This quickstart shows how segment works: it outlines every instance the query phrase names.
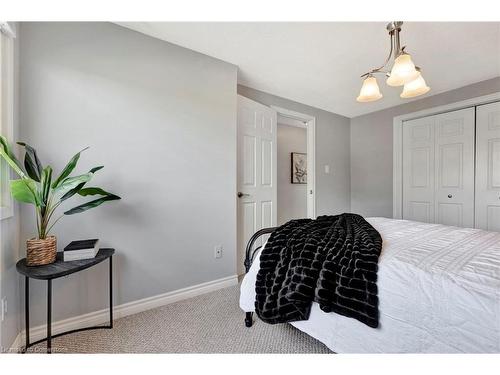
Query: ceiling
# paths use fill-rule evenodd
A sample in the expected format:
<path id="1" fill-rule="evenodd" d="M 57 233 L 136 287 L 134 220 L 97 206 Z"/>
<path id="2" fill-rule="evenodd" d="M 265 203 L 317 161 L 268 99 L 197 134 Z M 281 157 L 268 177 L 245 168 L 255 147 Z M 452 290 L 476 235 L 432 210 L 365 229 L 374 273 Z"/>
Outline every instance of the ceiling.
<path id="1" fill-rule="evenodd" d="M 357 103 L 355 99 L 361 86 L 360 75 L 384 62 L 389 50 L 389 39 L 384 23 L 377 22 L 281 23 L 260 23 L 238 22 L 231 23 L 187 22 L 129 22 L 121 25 L 135 30 L 234 64 L 239 67 L 238 82 L 243 85 L 349 117 L 353 117 L 404 103 L 409 101 L 399 97 L 402 88 L 389 87 L 379 78 L 379 85 L 384 98 L 373 103 Z M 500 23 L 446 22 L 405 22 L 402 29 L 401 42 L 412 56 L 414 63 L 422 68 L 423 75 L 431 89 L 427 96 L 450 90 L 484 80 L 500 76 Z"/>
<path id="2" fill-rule="evenodd" d="M 303 128 L 307 128 L 307 122 L 303 120 L 299 120 L 299 119 L 286 116 L 284 116 L 278 113 L 277 120 L 277 124 L 280 125 L 286 125 L 290 126 Z"/>

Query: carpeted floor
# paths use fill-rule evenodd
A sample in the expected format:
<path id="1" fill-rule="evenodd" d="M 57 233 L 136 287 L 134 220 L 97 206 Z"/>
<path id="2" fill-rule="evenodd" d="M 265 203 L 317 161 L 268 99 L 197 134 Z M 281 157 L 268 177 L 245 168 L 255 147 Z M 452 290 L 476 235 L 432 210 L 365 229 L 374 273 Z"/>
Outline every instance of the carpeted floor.
<path id="1" fill-rule="evenodd" d="M 257 319 L 251 329 L 244 326 L 244 314 L 238 306 L 239 286 L 234 286 L 187 300 L 182 301 L 116 320 L 112 330 L 98 330 L 82 332 L 53 339 L 53 351 L 57 353 L 332 353 L 326 346 L 288 324 L 268 325 Z M 31 348 L 30 352 L 43 352 L 46 344 L 43 343 Z"/>

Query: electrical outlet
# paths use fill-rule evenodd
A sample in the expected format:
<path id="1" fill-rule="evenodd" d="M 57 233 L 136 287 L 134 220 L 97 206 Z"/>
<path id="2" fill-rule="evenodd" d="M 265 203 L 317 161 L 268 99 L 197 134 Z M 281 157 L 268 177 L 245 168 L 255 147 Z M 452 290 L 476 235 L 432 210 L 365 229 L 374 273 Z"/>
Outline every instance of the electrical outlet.
<path id="1" fill-rule="evenodd" d="M 217 245 L 219 246 L 215 246 L 214 251 L 215 249 L 215 253 L 214 254 L 216 259 L 222 258 L 223 253 L 223 249 L 222 245 Z"/>
<path id="2" fill-rule="evenodd" d="M 1 321 L 5 321 L 4 320 L 7 314 L 7 301 L 6 297 L 5 297 L 1 299 Z"/>

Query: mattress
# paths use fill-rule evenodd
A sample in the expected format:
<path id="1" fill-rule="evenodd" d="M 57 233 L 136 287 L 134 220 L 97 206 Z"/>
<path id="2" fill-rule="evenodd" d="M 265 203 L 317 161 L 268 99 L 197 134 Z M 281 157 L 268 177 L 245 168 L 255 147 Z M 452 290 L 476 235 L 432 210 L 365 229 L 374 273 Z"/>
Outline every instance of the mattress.
<path id="1" fill-rule="evenodd" d="M 322 342 L 336 353 L 500 353 L 500 233 L 481 230 L 382 218 L 366 218 L 378 230 L 383 239 L 383 247 L 379 262 L 378 278 L 380 322 L 378 329 L 371 328 L 353 319 L 333 313 L 324 313 L 315 302 L 308 320 L 290 323 L 297 328 Z M 258 253 L 249 272 L 241 283 L 240 308 L 246 312 L 254 311 L 256 273 L 260 265 Z"/>

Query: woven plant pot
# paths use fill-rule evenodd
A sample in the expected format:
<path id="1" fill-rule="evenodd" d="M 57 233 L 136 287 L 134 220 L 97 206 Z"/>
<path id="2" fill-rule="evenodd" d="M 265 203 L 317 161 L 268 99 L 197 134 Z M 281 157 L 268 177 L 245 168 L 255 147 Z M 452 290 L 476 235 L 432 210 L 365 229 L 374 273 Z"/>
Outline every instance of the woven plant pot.
<path id="1" fill-rule="evenodd" d="M 50 236 L 44 239 L 31 239 L 27 241 L 27 266 L 36 266 L 49 264 L 55 262 L 56 258 L 57 248 L 57 241 L 55 236 Z"/>

